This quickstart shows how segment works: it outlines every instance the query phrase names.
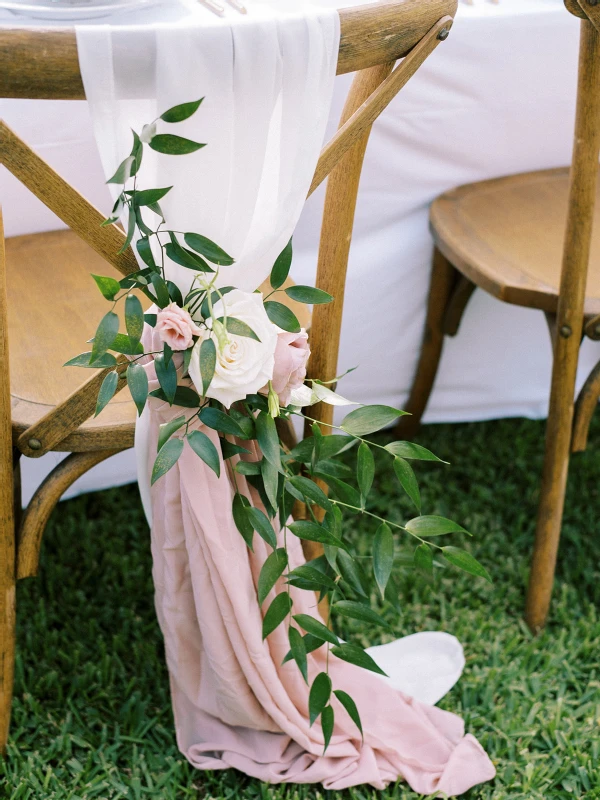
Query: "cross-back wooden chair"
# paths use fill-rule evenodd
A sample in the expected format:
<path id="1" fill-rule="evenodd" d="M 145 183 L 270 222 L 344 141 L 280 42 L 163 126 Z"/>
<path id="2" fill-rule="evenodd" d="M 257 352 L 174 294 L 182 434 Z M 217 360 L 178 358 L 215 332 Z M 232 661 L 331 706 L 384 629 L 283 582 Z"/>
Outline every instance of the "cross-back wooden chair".
<path id="1" fill-rule="evenodd" d="M 544 311 L 548 322 L 554 355 L 547 426 L 545 457 L 533 555 L 526 606 L 526 618 L 530 628 L 537 632 L 545 623 L 549 609 L 560 534 L 570 453 L 586 449 L 590 421 L 600 396 L 600 361 L 595 367 L 575 400 L 575 383 L 580 344 L 584 336 L 600 341 L 600 203 L 596 203 L 600 130 L 600 7 L 595 0 L 564 0 L 568 10 L 582 19 L 574 145 L 571 167 L 528 173 L 466 185 L 443 194 L 433 202 L 429 218 L 435 245 L 426 323 L 421 353 L 406 409 L 413 415 L 402 418 L 396 430 L 404 438 L 413 437 L 428 402 L 439 364 L 444 337 L 456 335 L 464 311 L 476 286 L 506 302 Z"/>
<path id="2" fill-rule="evenodd" d="M 118 394 L 97 419 L 89 419 L 95 408 L 97 391 L 107 371 L 98 371 L 79 387 L 77 377 L 59 366 L 77 351 L 91 321 L 100 317 L 104 309 L 88 273 L 106 270 L 107 263 L 124 276 L 139 269 L 131 248 L 119 255 L 125 236 L 118 226 L 99 227 L 104 217 L 0 121 L 0 162 L 65 222 L 71 230 L 13 238 L 5 241 L 0 229 L 0 524 L 0 749 L 4 749 L 7 740 L 12 690 L 15 632 L 15 580 L 35 575 L 43 532 L 50 514 L 65 490 L 87 470 L 115 453 L 134 446 L 135 407 L 127 393 Z M 361 166 L 372 123 L 435 47 L 449 35 L 457 0 L 392 0 L 340 11 L 341 39 L 337 73 L 357 72 L 346 103 L 338 131 L 321 153 L 309 194 L 329 175 L 319 256 L 317 284 L 336 298 L 331 305 L 316 307 L 312 319 L 310 375 L 330 379 L 336 372 L 346 270 Z M 23 98 L 83 99 L 74 30 L 0 29 L 0 96 Z M 36 458 L 52 450 L 71 453 L 45 480 L 21 516 L 18 475 L 20 454 Z M 317 419 L 325 423 L 332 422 L 330 406 L 312 407 Z M 68 298 L 52 289 L 60 283 L 72 287 Z M 34 340 L 36 351 L 28 357 L 28 342 Z M 122 356 L 117 369 L 122 373 L 128 361 Z M 309 559 L 321 553 L 313 548 L 306 553 Z M 48 320 L 38 320 L 48 308 Z M 38 297 L 30 294 L 37 283 Z M 37 331 L 43 331 L 45 341 L 38 338 Z"/>

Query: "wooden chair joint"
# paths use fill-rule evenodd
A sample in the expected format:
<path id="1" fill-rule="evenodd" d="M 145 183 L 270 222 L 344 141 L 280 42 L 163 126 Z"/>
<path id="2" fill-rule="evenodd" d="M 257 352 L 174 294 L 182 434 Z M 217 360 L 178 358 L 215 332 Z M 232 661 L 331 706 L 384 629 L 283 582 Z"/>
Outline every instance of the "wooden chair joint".
<path id="1" fill-rule="evenodd" d="M 119 392 L 126 384 L 125 372 L 130 362 L 126 356 L 120 354 L 117 358 L 117 366 L 104 369 L 96 373 L 84 383 L 68 397 L 21 434 L 17 441 L 17 446 L 21 453 L 32 458 L 37 458 L 54 449 L 63 440 L 74 431 L 93 414 L 96 406 L 98 392 L 103 381 L 107 374 L 116 370 L 119 378 L 115 394 Z"/>
<path id="2" fill-rule="evenodd" d="M 576 14 L 578 16 L 588 19 L 600 33 L 600 5 L 598 4 L 598 0 L 577 0 L 577 4 L 579 7 L 582 14 Z M 567 8 L 573 13 L 577 13 L 570 7 L 575 5 L 574 4 L 573 0 L 570 2 L 566 3 Z"/>
<path id="3" fill-rule="evenodd" d="M 340 161 L 344 154 L 357 142 L 414 74 L 439 43 L 447 38 L 453 23 L 453 18 L 447 15 L 440 18 L 398 65 L 376 88 L 355 112 L 338 129 L 336 133 L 324 148 L 320 156 L 308 194 L 309 197 Z"/>

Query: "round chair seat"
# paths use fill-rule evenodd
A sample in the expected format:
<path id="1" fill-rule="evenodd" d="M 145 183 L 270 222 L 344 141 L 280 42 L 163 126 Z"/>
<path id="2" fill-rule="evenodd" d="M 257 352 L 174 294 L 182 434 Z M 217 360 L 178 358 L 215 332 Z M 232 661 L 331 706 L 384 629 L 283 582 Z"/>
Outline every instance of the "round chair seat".
<path id="1" fill-rule="evenodd" d="M 506 302 L 551 312 L 556 311 L 567 210 L 569 173 L 568 167 L 517 175 L 465 185 L 441 195 L 431 206 L 430 225 L 437 246 L 444 256 L 467 278 L 492 295 Z M 600 314 L 600 184 L 599 180 L 585 304 L 585 315 Z"/>
<path id="2" fill-rule="evenodd" d="M 75 367 L 63 367 L 64 363 L 80 353 L 92 349 L 86 342 L 93 337 L 100 318 L 112 308 L 98 290 L 89 273 L 123 277 L 75 234 L 70 229 L 8 238 L 6 244 L 10 376 L 12 407 L 13 440 L 73 392 L 97 371 Z M 72 452 L 133 447 L 136 410 L 126 386 L 111 401 L 97 418 L 90 418 L 55 448 Z M 281 294 L 276 299 L 292 308 L 303 327 L 309 327 L 310 319 L 307 308 Z M 116 309 L 122 313 L 122 302 Z M 122 320 L 121 330 L 126 330 Z"/>

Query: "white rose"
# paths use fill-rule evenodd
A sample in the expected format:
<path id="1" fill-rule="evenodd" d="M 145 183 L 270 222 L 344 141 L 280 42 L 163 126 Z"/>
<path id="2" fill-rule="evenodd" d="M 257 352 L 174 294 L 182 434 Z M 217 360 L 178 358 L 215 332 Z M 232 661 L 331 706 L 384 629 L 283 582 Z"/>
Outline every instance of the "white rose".
<path id="1" fill-rule="evenodd" d="M 235 318 L 247 324 L 254 331 L 259 340 L 227 332 L 228 343 L 220 349 L 216 336 L 212 331 L 204 329 L 193 350 L 189 368 L 189 375 L 200 395 L 202 395 L 202 381 L 199 362 L 199 353 L 202 342 L 210 336 L 216 344 L 217 356 L 214 375 L 205 396 L 215 399 L 228 408 L 235 402 L 259 391 L 273 376 L 275 350 L 278 339 L 277 329 L 269 319 L 264 308 L 261 293 L 250 293 L 235 289 L 224 296 L 222 301 L 215 303 L 213 310 L 216 319 L 224 316 L 224 303 L 228 318 Z"/>

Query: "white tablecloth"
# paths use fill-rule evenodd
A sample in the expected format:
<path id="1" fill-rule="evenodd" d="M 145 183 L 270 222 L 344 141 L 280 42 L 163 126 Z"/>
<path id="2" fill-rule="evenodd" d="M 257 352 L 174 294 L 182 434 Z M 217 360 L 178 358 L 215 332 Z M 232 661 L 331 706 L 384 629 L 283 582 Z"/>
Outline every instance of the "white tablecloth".
<path id="1" fill-rule="evenodd" d="M 410 386 L 422 334 L 432 243 L 427 227 L 427 207 L 435 196 L 455 185 L 496 176 L 569 163 L 572 138 L 577 56 L 578 22 L 565 11 L 562 0 L 504 0 L 498 5 L 480 1 L 475 6 L 461 5 L 450 37 L 430 58 L 375 125 L 365 161 L 349 269 L 339 368 L 360 367 L 343 381 L 343 394 L 360 402 L 375 401 L 402 406 Z M 543 315 L 535 311 L 507 306 L 478 291 L 471 301 L 458 336 L 448 340 L 426 422 L 477 420 L 506 416 L 540 417 L 547 413 L 551 352 Z M 77 188 L 104 211 L 110 206 L 85 102 L 0 100 L 0 116 Z M 7 236 L 56 229 L 61 223 L 4 170 L 0 168 L 0 191 Z M 323 193 L 318 191 L 307 204 L 295 237 L 294 279 L 309 283 L 314 277 Z M 79 481 L 74 490 L 100 488 L 135 479 L 134 458 L 127 452 L 100 466 Z M 24 467 L 25 500 L 57 456 L 51 454 Z M 331 126 L 335 128 L 351 76 L 338 77 Z M 582 380 L 600 355 L 598 344 L 585 342 L 580 365 Z"/>

